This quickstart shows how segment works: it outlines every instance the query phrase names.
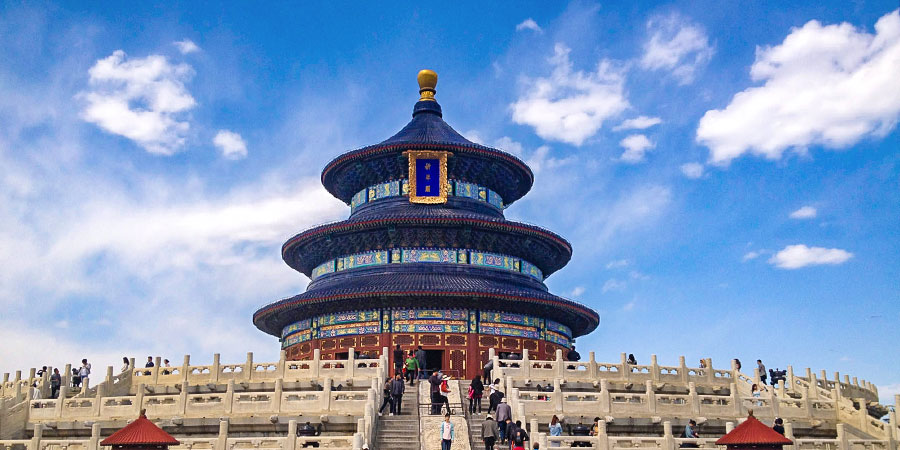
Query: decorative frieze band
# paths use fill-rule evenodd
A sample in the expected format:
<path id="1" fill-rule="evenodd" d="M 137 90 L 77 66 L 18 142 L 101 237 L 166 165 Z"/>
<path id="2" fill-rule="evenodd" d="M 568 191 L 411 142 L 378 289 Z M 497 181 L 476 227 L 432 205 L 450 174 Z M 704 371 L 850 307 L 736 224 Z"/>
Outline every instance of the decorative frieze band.
<path id="1" fill-rule="evenodd" d="M 409 195 L 409 184 L 408 179 L 400 179 L 386 182 L 367 187 L 354 195 L 351 199 L 351 214 L 361 205 L 385 198 Z M 501 210 L 505 207 L 502 198 L 494 191 L 480 185 L 454 180 L 448 180 L 448 195 L 467 198 L 487 203 Z"/>
<path id="2" fill-rule="evenodd" d="M 312 279 L 315 280 L 322 276 L 341 271 L 356 268 L 378 265 L 412 263 L 429 263 L 466 264 L 493 268 L 526 274 L 539 281 L 543 281 L 542 271 L 535 265 L 516 257 L 506 255 L 465 249 L 429 248 L 401 248 L 399 249 L 369 251 L 336 258 L 325 262 L 314 268 L 312 272 Z"/>

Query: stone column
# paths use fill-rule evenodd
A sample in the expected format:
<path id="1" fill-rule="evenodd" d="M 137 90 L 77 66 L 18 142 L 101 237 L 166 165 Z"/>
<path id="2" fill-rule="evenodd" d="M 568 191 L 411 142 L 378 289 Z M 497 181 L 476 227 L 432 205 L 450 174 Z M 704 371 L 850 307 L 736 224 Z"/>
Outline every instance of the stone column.
<path id="1" fill-rule="evenodd" d="M 676 448 L 672 426 L 672 423 L 669 421 L 663 421 L 664 433 L 664 444 L 663 448 L 666 450 L 673 450 Z"/>
<path id="2" fill-rule="evenodd" d="M 651 369 L 650 367 L 651 375 L 651 379 L 655 381 L 659 381 L 660 377 L 660 371 L 659 366 L 657 360 L 657 355 L 652 353 L 651 358 Z"/>
<path id="3" fill-rule="evenodd" d="M 213 356 L 213 362 L 210 371 L 210 383 L 216 383 L 219 381 L 221 368 L 220 365 L 220 354 L 216 352 Z"/>
<path id="4" fill-rule="evenodd" d="M 725 434 L 727 434 L 734 430 L 735 425 L 734 422 L 729 421 L 727 422 L 726 423 L 725 430 Z"/>
<path id="5" fill-rule="evenodd" d="M 40 450 L 40 444 L 42 437 L 44 425 L 40 423 L 36 423 L 34 426 L 33 436 L 30 441 L 30 450 Z"/>
<path id="6" fill-rule="evenodd" d="M 679 356 L 679 364 L 678 373 L 683 383 L 688 383 L 689 377 L 686 362 L 684 356 Z"/>
<path id="7" fill-rule="evenodd" d="M 228 430 L 228 425 L 229 425 L 227 420 L 220 420 L 219 425 L 219 430 L 217 438 L 215 445 L 215 450 L 226 450 L 227 446 Z"/>
<path id="8" fill-rule="evenodd" d="M 275 380 L 274 396 L 272 403 L 274 411 L 277 413 L 281 413 L 281 407 L 283 392 L 283 378 L 279 378 Z"/>
<path id="9" fill-rule="evenodd" d="M 522 358 L 520 368 L 523 377 L 530 379 L 531 375 L 531 366 L 530 357 L 528 349 L 523 349 L 522 354 Z"/>
<path id="10" fill-rule="evenodd" d="M 252 379 L 253 371 L 254 373 L 253 360 L 253 352 L 247 352 L 247 359 L 245 363 L 244 370 L 243 379 L 248 381 Z"/>
<path id="11" fill-rule="evenodd" d="M 325 378 L 324 383 L 324 388 L 321 394 L 321 404 L 320 411 L 329 411 L 330 409 L 331 402 L 332 382 L 332 378 Z"/>
<path id="12" fill-rule="evenodd" d="M 279 358 L 276 369 L 276 375 L 279 380 L 284 378 L 286 363 L 286 351 L 282 349 L 279 353 Z"/>
<path id="13" fill-rule="evenodd" d="M 552 396 L 556 412 L 559 413 L 564 413 L 564 393 L 562 392 L 560 379 L 555 379 L 553 384 L 554 390 Z"/>
<path id="14" fill-rule="evenodd" d="M 181 388 L 179 398 L 179 410 L 181 415 L 184 416 L 186 412 L 188 401 L 189 385 L 187 381 L 182 381 Z M 227 404 L 225 408 L 228 408 Z"/>
<path id="15" fill-rule="evenodd" d="M 609 390 L 608 385 L 608 380 L 602 378 L 600 381 L 600 411 L 605 414 L 611 414 L 611 402 Z"/>
<path id="16" fill-rule="evenodd" d="M 181 371 L 183 383 L 189 382 L 190 372 L 190 355 L 184 355 Z"/>
<path id="17" fill-rule="evenodd" d="M 648 409 L 649 413 L 655 414 L 657 409 L 656 398 L 653 385 L 653 381 L 647 380 L 645 383 L 645 396 Z"/>
<path id="18" fill-rule="evenodd" d="M 851 450 L 849 443 L 849 438 L 846 432 L 844 423 L 837 423 L 836 426 L 838 446 L 839 450 Z"/>
<path id="19" fill-rule="evenodd" d="M 611 446 L 610 445 L 609 438 L 607 432 L 606 420 L 599 420 L 598 423 L 597 448 L 596 446 L 597 450 L 609 450 Z"/>
<path id="20" fill-rule="evenodd" d="M 598 377 L 598 369 L 594 351 L 589 351 L 589 361 L 588 365 L 589 379 L 592 380 L 596 380 Z"/>
<path id="21" fill-rule="evenodd" d="M 139 413 L 143 408 L 143 402 L 145 391 L 145 385 L 142 383 L 140 383 L 137 388 L 135 395 L 135 399 L 134 406 L 136 410 L 135 415 Z"/>
<path id="22" fill-rule="evenodd" d="M 311 372 L 311 376 L 314 380 L 318 380 L 320 375 L 321 357 L 321 350 L 317 348 L 313 352 L 313 359 L 310 368 Z"/>
<path id="23" fill-rule="evenodd" d="M 531 418 L 529 425 L 529 436 L 531 440 L 526 448 L 533 448 L 533 444 L 535 439 L 539 439 L 539 424 L 537 418 Z"/>
<path id="24" fill-rule="evenodd" d="M 630 377 L 630 370 L 629 366 L 627 362 L 627 356 L 624 352 L 620 354 L 621 358 L 619 371 L 623 380 L 628 380 Z"/>
<path id="25" fill-rule="evenodd" d="M 233 411 L 233 407 L 235 390 L 235 379 L 230 379 L 227 384 L 225 397 L 223 402 L 226 413 L 230 413 Z"/>
<path id="26" fill-rule="evenodd" d="M 697 416 L 701 413 L 700 408 L 701 408 L 699 396 L 697 392 L 695 383 L 693 382 L 688 383 L 689 389 L 689 396 L 691 404 L 691 411 L 694 416 Z"/>
<path id="27" fill-rule="evenodd" d="M 556 377 L 563 377 L 565 374 L 565 365 L 563 360 L 562 349 L 556 349 L 555 354 Z"/>
<path id="28" fill-rule="evenodd" d="M 792 423 L 788 422 L 784 422 L 785 432 L 785 437 L 791 440 L 792 442 L 795 439 L 793 431 L 793 427 Z M 783 450 L 791 450 L 795 447 L 792 445 L 788 445 L 784 446 Z"/>
<path id="29" fill-rule="evenodd" d="M 743 413 L 742 400 L 738 391 L 736 383 L 732 383 L 730 387 L 731 397 L 734 408 L 734 413 L 735 417 L 742 417 Z"/>
<path id="30" fill-rule="evenodd" d="M 786 382 L 788 386 L 788 389 L 792 391 L 796 389 L 796 385 L 795 378 L 792 366 L 790 364 L 787 368 L 786 378 Z"/>
<path id="31" fill-rule="evenodd" d="M 91 425 L 91 435 L 88 446 L 88 450 L 101 450 L 99 445 L 101 434 L 101 423 L 96 422 Z"/>
<path id="32" fill-rule="evenodd" d="M 350 347 L 349 349 L 347 361 L 345 368 L 346 372 L 346 378 L 352 380 L 355 374 L 356 365 L 355 360 L 355 347 Z M 417 374 L 413 376 L 417 376 Z"/>
<path id="33" fill-rule="evenodd" d="M 288 423 L 288 430 L 284 445 L 283 450 L 295 450 L 297 442 L 297 419 L 291 419 Z"/>

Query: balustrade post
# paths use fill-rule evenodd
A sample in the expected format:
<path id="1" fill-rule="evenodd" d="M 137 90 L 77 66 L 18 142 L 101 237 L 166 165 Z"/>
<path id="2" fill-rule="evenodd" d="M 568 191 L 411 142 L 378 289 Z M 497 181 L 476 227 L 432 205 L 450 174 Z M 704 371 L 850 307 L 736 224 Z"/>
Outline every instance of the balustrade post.
<path id="1" fill-rule="evenodd" d="M 608 380 L 604 379 L 600 379 L 600 386 L 601 390 L 600 395 L 600 409 L 602 413 L 607 414 L 611 414 L 611 404 L 610 393 L 608 387 Z"/>
<path id="2" fill-rule="evenodd" d="M 330 377 L 324 379 L 324 384 L 321 401 L 321 411 L 330 411 L 331 404 L 332 380 Z"/>
<path id="3" fill-rule="evenodd" d="M 522 354 L 521 368 L 523 376 L 527 379 L 530 379 L 531 375 L 531 366 L 530 357 L 528 349 L 523 349 Z"/>
<path id="4" fill-rule="evenodd" d="M 826 387 L 827 377 L 826 371 L 823 368 L 820 372 L 819 378 L 823 381 L 823 388 Z"/>
<path id="5" fill-rule="evenodd" d="M 664 450 L 673 450 L 676 448 L 672 425 L 671 421 L 663 421 L 664 433 Z"/>
<path id="6" fill-rule="evenodd" d="M 135 364 L 135 359 L 136 358 L 132 357 L 130 359 L 129 357 L 128 368 L 127 370 L 132 374 L 133 377 L 133 372 L 135 368 L 136 362 Z"/>
<path id="7" fill-rule="evenodd" d="M 761 384 L 761 374 L 757 366 L 753 370 L 753 383 L 759 385 Z"/>
<path id="8" fill-rule="evenodd" d="M 627 355 L 623 352 L 621 355 L 620 370 L 621 376 L 623 380 L 627 380 L 631 378 L 630 370 L 629 366 L 627 362 Z"/>
<path id="9" fill-rule="evenodd" d="M 646 402 L 649 413 L 655 414 L 657 410 L 657 401 L 653 385 L 653 381 L 647 380 L 645 383 L 645 394 Z"/>
<path id="10" fill-rule="evenodd" d="M 777 389 L 777 395 L 781 398 L 787 398 L 787 397 L 784 380 L 778 380 L 777 386 L 776 391 Z"/>
<path id="11" fill-rule="evenodd" d="M 313 354 L 313 361 L 311 367 L 311 374 L 313 379 L 318 380 L 320 375 L 321 357 L 321 349 L 314 349 Z"/>
<path id="12" fill-rule="evenodd" d="M 725 434 L 727 434 L 731 432 L 735 427 L 735 426 L 734 422 L 730 421 L 727 421 L 725 425 Z"/>
<path id="13" fill-rule="evenodd" d="M 610 447 L 609 437 L 607 433 L 607 425 L 605 420 L 599 420 L 598 423 L 597 448 L 597 450 L 609 450 L 611 446 Z"/>
<path id="14" fill-rule="evenodd" d="M 101 450 L 99 445 L 101 434 L 101 423 L 96 422 L 91 425 L 91 435 L 88 446 L 88 450 Z"/>
<path id="15" fill-rule="evenodd" d="M 70 389 L 68 385 L 61 385 L 55 407 L 55 418 L 62 418 L 63 409 L 69 390 Z"/>
<path id="16" fill-rule="evenodd" d="M 106 376 L 105 381 L 106 385 L 110 387 L 113 385 L 114 370 L 113 366 L 107 366 Z"/>
<path id="17" fill-rule="evenodd" d="M 793 426 L 791 422 L 784 422 L 785 432 L 785 437 L 793 442 L 795 438 L 793 431 Z M 793 443 L 792 445 L 788 445 L 784 446 L 783 450 L 792 450 L 794 447 Z"/>
<path id="18" fill-rule="evenodd" d="M 804 407 L 806 414 L 806 418 L 812 418 L 813 407 L 812 406 L 812 400 L 809 393 L 810 389 L 808 386 L 804 386 L 801 390 L 802 394 Z M 838 411 L 835 412 L 838 413 Z"/>
<path id="19" fill-rule="evenodd" d="M 768 393 L 769 402 L 770 402 L 774 417 L 780 417 L 780 397 L 778 397 L 773 388 L 773 390 Z"/>
<path id="20" fill-rule="evenodd" d="M 279 359 L 276 368 L 276 375 L 279 380 L 284 378 L 286 363 L 286 351 L 282 349 L 279 353 Z"/>
<path id="21" fill-rule="evenodd" d="M 730 371 L 731 369 L 732 378 L 734 381 L 736 383 L 740 382 L 740 371 L 737 366 L 737 361 L 733 358 L 731 361 L 731 366 Z"/>
<path id="22" fill-rule="evenodd" d="M 706 358 L 706 368 L 705 373 L 708 383 L 715 383 L 715 370 L 712 363 L 712 358 Z"/>
<path id="23" fill-rule="evenodd" d="M 275 381 L 274 395 L 273 402 L 273 408 L 276 413 L 280 413 L 283 393 L 283 379 L 278 377 Z"/>
<path id="24" fill-rule="evenodd" d="M 227 444 L 228 432 L 229 424 L 227 420 L 220 420 L 219 425 L 219 429 L 218 434 L 215 445 L 215 450 L 227 450 Z"/>
<path id="25" fill-rule="evenodd" d="M 244 374 L 243 378 L 248 381 L 252 379 L 252 375 L 254 371 L 253 362 L 253 352 L 247 352 L 247 358 L 244 369 Z"/>
<path id="26" fill-rule="evenodd" d="M 732 383 L 730 387 L 730 391 L 734 408 L 734 413 L 735 417 L 743 417 L 743 410 L 742 400 L 737 388 L 737 383 Z"/>
<path id="27" fill-rule="evenodd" d="M 556 373 L 557 377 L 563 377 L 565 374 L 565 365 L 563 360 L 562 349 L 556 349 L 555 353 L 555 357 Z"/>
<path id="28" fill-rule="evenodd" d="M 685 358 L 684 356 L 679 356 L 679 364 L 678 373 L 683 383 L 687 383 L 689 379 L 688 371 Z"/>
<path id="29" fill-rule="evenodd" d="M 161 357 L 158 356 L 154 358 L 155 364 L 152 370 L 152 384 L 154 385 L 158 384 L 158 380 L 161 370 L 160 371 L 161 365 Z M 84 387 L 81 389 L 84 390 Z"/>
<path id="30" fill-rule="evenodd" d="M 558 379 L 554 379 L 553 386 L 553 393 L 551 394 L 554 405 L 555 412 L 562 413 L 564 410 L 564 395 L 561 389 L 561 380 L 557 378 Z"/>
<path id="31" fill-rule="evenodd" d="M 539 433 L 538 436 L 538 441 L 540 445 L 540 447 L 545 449 L 549 448 L 548 435 L 545 433 Z"/>
<path id="32" fill-rule="evenodd" d="M 363 445 L 363 435 L 364 434 L 356 432 L 358 433 L 354 433 L 353 437 L 352 450 L 361 450 Z"/>
<path id="33" fill-rule="evenodd" d="M 297 419 L 290 419 L 288 423 L 288 429 L 286 438 L 284 445 L 283 450 L 295 450 L 297 441 Z"/>
<path id="34" fill-rule="evenodd" d="M 595 357 L 595 352 L 590 350 L 589 354 L 588 371 L 590 380 L 596 380 L 598 377 L 598 368 L 597 363 Z"/>
<path id="35" fill-rule="evenodd" d="M 190 355 L 184 355 L 182 369 L 181 368 L 182 379 L 183 383 L 189 381 L 190 371 Z"/>
<path id="36" fill-rule="evenodd" d="M 863 398 L 856 398 L 852 399 L 859 404 L 859 421 L 858 425 L 859 430 L 865 433 L 870 433 L 869 428 L 868 414 L 867 407 L 867 401 Z M 839 418 L 839 413 L 836 406 L 836 412 L 838 412 L 838 416 Z"/>
<path id="37" fill-rule="evenodd" d="M 95 397 L 94 397 L 92 406 L 93 412 L 93 417 L 100 417 L 101 413 L 101 408 L 103 400 L 107 393 L 108 385 L 102 383 L 98 384 Z"/>
<path id="38" fill-rule="evenodd" d="M 134 416 L 144 409 L 143 404 L 145 393 L 145 384 L 141 382 L 138 386 L 135 396 L 134 409 L 135 407 Z"/>
<path id="39" fill-rule="evenodd" d="M 853 383 L 852 384 L 857 387 L 859 387 L 858 379 L 857 377 L 853 377 L 852 379 Z"/>
<path id="40" fill-rule="evenodd" d="M 818 383 L 816 375 L 808 369 L 809 380 L 809 389 L 810 397 L 814 399 L 819 399 L 818 387 Z"/>
<path id="41" fill-rule="evenodd" d="M 796 389 L 796 382 L 795 377 L 792 366 L 790 364 L 787 368 L 786 381 L 789 389 L 792 391 Z"/>
<path id="42" fill-rule="evenodd" d="M 220 353 L 215 353 L 213 357 L 213 361 L 211 369 L 211 373 L 210 375 L 212 383 L 217 383 L 220 378 L 220 373 L 221 369 L 220 364 Z"/>
<path id="43" fill-rule="evenodd" d="M 689 388 L 689 396 L 691 404 L 691 409 L 694 416 L 700 415 L 700 410 L 701 406 L 700 403 L 699 396 L 696 389 L 696 385 L 693 381 L 688 384 Z"/>
<path id="44" fill-rule="evenodd" d="M 848 388 L 850 385 L 850 376 L 849 374 L 845 374 L 844 377 L 844 383 L 848 385 Z"/>
<path id="45" fill-rule="evenodd" d="M 356 363 L 355 362 L 355 347 L 350 347 L 349 349 L 347 361 L 345 369 L 347 378 L 352 380 L 355 374 Z M 413 374 L 416 379 L 418 374 Z"/>
<path id="46" fill-rule="evenodd" d="M 528 433 L 531 438 L 530 444 L 534 444 L 534 439 L 539 438 L 539 433 L 538 429 L 539 427 L 537 418 L 532 418 L 529 423 L 529 433 Z M 533 448 L 533 445 L 529 445 L 525 448 Z"/>
<path id="47" fill-rule="evenodd" d="M 71 370 L 72 370 L 71 364 L 67 364 L 66 363 L 64 372 L 62 375 L 61 385 L 64 386 L 71 386 L 72 380 L 72 374 Z"/>
<path id="48" fill-rule="evenodd" d="M 40 444 L 42 439 L 44 425 L 40 423 L 36 423 L 34 426 L 34 430 L 32 439 L 30 441 L 30 450 L 40 450 L 41 446 Z"/>
<path id="49" fill-rule="evenodd" d="M 659 381 L 660 377 L 660 369 L 658 363 L 656 354 L 651 354 L 651 379 L 655 381 Z"/>
<path id="50" fill-rule="evenodd" d="M 229 379 L 226 388 L 226 392 L 224 402 L 224 406 L 226 413 L 231 413 L 233 410 L 233 406 L 235 394 L 235 379 Z"/>
<path id="51" fill-rule="evenodd" d="M 849 438 L 847 433 L 845 429 L 845 425 L 842 423 L 838 423 L 836 426 L 837 437 L 838 443 L 838 448 L 841 450 L 851 450 L 849 443 Z"/>
<path id="52" fill-rule="evenodd" d="M 186 414 L 188 399 L 189 385 L 187 381 L 183 381 L 181 385 L 181 389 L 179 395 L 179 411 L 182 416 Z M 225 408 L 228 408 L 227 404 Z M 228 411 L 230 412 L 230 408 Z"/>

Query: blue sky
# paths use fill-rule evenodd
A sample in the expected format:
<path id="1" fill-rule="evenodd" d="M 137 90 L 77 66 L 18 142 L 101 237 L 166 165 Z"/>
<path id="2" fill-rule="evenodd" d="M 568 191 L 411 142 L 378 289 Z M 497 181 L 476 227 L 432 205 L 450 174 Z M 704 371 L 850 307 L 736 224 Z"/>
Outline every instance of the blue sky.
<path id="1" fill-rule="evenodd" d="M 0 260 L 0 371 L 93 358 L 98 365 L 114 364 L 122 356 L 160 355 L 179 362 L 185 352 L 202 364 L 218 351 L 227 360 L 242 360 L 250 350 L 260 359 L 276 359 L 278 343 L 251 326 L 251 313 L 261 305 L 302 291 L 308 281 L 280 261 L 279 246 L 294 233 L 316 224 L 344 218 L 350 210 L 325 192 L 317 180 L 324 163 L 343 152 L 389 137 L 407 122 L 418 93 L 414 75 L 424 67 L 439 72 L 437 95 L 449 123 L 470 139 L 511 152 L 529 163 L 537 176 L 533 191 L 507 210 L 507 217 L 541 225 L 564 235 L 576 248 L 572 263 L 546 281 L 552 291 L 598 309 L 603 319 L 597 331 L 578 340 L 580 350 L 595 350 L 599 360 L 617 360 L 619 352 L 634 353 L 641 363 L 655 352 L 664 365 L 711 356 L 718 367 L 736 356 L 746 363 L 761 357 L 770 368 L 792 365 L 851 374 L 878 383 L 884 395 L 900 391 L 900 359 L 893 344 L 899 341 L 900 161 L 897 124 L 900 113 L 900 19 L 894 2 L 741 2 L 523 3 L 444 8 L 415 4 L 195 5 L 97 5 L 81 10 L 68 5 L 4 3 L 0 8 Z"/>

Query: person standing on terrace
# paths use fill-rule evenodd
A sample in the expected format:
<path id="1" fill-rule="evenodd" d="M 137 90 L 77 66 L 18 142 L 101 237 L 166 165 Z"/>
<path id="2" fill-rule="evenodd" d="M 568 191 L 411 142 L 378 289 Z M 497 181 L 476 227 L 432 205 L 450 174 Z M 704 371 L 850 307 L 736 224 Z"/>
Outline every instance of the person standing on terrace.
<path id="1" fill-rule="evenodd" d="M 633 354 L 628 354 L 627 360 L 626 363 L 633 366 L 638 364 Z"/>
<path id="2" fill-rule="evenodd" d="M 398 372 L 395 377 L 391 384 L 391 389 L 390 391 L 392 399 L 391 411 L 391 415 L 395 414 L 400 415 L 401 411 L 402 396 L 405 391 L 405 386 L 400 374 Z"/>
<path id="3" fill-rule="evenodd" d="M 399 374 L 402 373 L 402 368 L 404 360 L 404 354 L 399 344 L 398 343 L 393 351 L 393 355 L 395 374 Z"/>
<path id="4" fill-rule="evenodd" d="M 420 379 L 427 379 L 426 366 L 426 353 L 421 344 L 416 351 L 415 355 L 418 365 L 419 372 L 418 377 Z"/>
<path id="5" fill-rule="evenodd" d="M 409 381 L 410 386 L 413 386 L 417 376 L 419 367 L 418 362 L 413 352 L 411 350 L 405 363 L 406 365 L 406 376 Z"/>
<path id="6" fill-rule="evenodd" d="M 54 399 L 58 398 L 58 396 L 61 384 L 61 376 L 58 368 L 54 368 L 53 373 L 50 377 L 51 393 L 51 398 Z"/>
<path id="7" fill-rule="evenodd" d="M 450 450 L 452 445 L 452 441 L 454 437 L 454 425 L 450 421 L 450 415 L 451 414 L 447 413 L 444 418 L 440 425 L 441 445 L 442 450 Z"/>
<path id="8" fill-rule="evenodd" d="M 759 377 L 761 384 L 767 384 L 767 377 L 766 368 L 765 366 L 759 358 L 757 361 L 757 369 L 759 373 Z"/>
<path id="9" fill-rule="evenodd" d="M 553 415 L 549 426 L 550 436 L 562 436 L 562 428 L 561 424 L 557 415 Z M 550 447 L 560 447 L 560 441 L 550 441 Z"/>
<path id="10" fill-rule="evenodd" d="M 82 385 L 89 386 L 88 381 L 91 371 L 91 365 L 87 359 L 82 359 L 82 365 L 79 370 L 79 374 L 81 381 Z"/>
<path id="11" fill-rule="evenodd" d="M 123 355 L 123 364 L 122 368 L 120 372 L 125 372 L 129 369 L 130 365 L 130 363 L 128 357 L 124 357 Z"/>

